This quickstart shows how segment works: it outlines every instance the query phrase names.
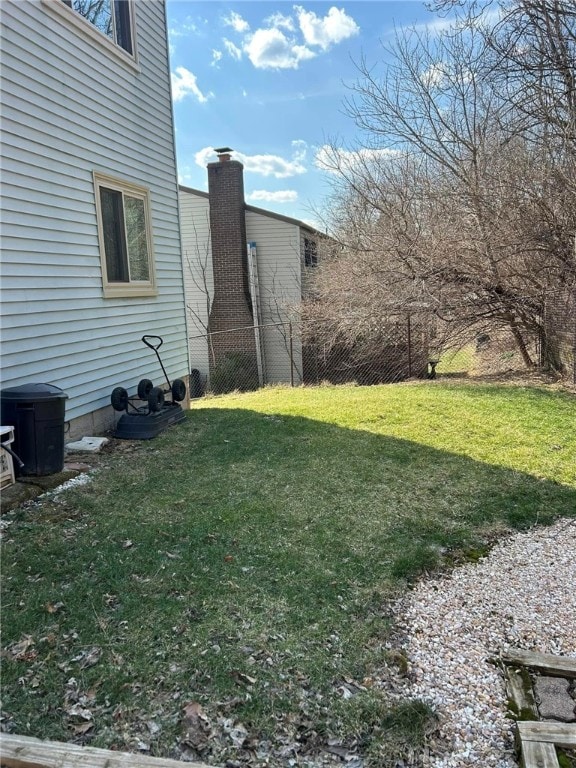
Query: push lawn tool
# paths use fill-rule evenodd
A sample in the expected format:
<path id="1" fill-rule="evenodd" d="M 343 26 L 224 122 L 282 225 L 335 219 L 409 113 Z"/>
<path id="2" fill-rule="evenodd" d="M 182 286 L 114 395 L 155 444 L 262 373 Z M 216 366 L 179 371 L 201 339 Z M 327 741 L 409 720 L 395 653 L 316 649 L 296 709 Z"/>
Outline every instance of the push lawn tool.
<path id="1" fill-rule="evenodd" d="M 116 411 L 126 411 L 118 421 L 115 433 L 115 437 L 130 439 L 151 439 L 169 425 L 186 419 L 179 402 L 186 398 L 186 385 L 182 379 L 176 379 L 171 383 L 158 351 L 164 342 L 160 336 L 144 335 L 141 341 L 154 351 L 166 380 L 167 389 L 154 385 L 150 379 L 141 379 L 137 386 L 137 395 L 130 396 L 124 387 L 116 387 L 111 394 L 111 404 Z M 145 405 L 135 405 L 136 401 Z"/>

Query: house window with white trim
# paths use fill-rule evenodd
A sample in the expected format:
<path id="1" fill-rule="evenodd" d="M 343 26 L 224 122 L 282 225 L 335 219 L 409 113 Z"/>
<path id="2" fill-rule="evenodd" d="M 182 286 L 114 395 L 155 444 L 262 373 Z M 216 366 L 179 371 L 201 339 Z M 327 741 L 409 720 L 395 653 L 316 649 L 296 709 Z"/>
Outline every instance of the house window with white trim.
<path id="1" fill-rule="evenodd" d="M 151 227 L 150 222 L 150 197 L 148 189 L 101 174 L 94 174 L 99 241 L 102 268 L 104 296 L 109 297 L 134 296 L 151 296 L 156 295 Z"/>
<path id="2" fill-rule="evenodd" d="M 107 37 L 131 55 L 134 53 L 133 42 L 131 0 L 63 0 L 61 1 L 89 22 Z"/>

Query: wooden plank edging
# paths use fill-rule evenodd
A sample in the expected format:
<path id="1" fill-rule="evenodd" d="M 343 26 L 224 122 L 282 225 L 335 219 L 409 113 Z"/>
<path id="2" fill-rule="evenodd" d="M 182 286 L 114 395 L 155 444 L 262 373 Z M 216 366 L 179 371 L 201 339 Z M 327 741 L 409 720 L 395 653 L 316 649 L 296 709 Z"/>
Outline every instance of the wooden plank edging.
<path id="1" fill-rule="evenodd" d="M 527 721 L 517 723 L 518 733 L 522 743 L 529 742 L 544 742 L 553 744 L 566 749 L 572 749 L 576 748 L 576 723 L 557 723 L 546 721 L 537 722 Z"/>
<path id="2" fill-rule="evenodd" d="M 511 649 L 502 654 L 501 660 L 504 664 L 524 666 L 541 671 L 553 676 L 560 676 L 572 678 L 576 678 L 576 658 L 557 656 L 550 654 L 543 654 L 515 649 Z"/>
<path id="3" fill-rule="evenodd" d="M 181 768 L 185 765 L 191 768 L 216 768 L 200 762 L 186 763 L 173 759 L 154 757 L 139 753 L 135 754 L 82 746 L 60 742 L 45 741 L 32 737 L 22 736 L 15 734 L 0 733 L 0 768 Z"/>
<path id="4" fill-rule="evenodd" d="M 534 742 L 527 741 L 522 743 L 522 764 L 523 768 L 560 768 L 555 747 L 552 743 Z"/>
<path id="5" fill-rule="evenodd" d="M 516 720 L 537 720 L 538 716 L 538 711 L 532 687 L 531 681 L 529 681 L 529 687 L 524 675 L 528 676 L 528 672 L 524 669 L 520 670 L 514 666 L 508 665 L 505 669 L 505 681 L 506 691 L 509 701 L 509 710 Z"/>

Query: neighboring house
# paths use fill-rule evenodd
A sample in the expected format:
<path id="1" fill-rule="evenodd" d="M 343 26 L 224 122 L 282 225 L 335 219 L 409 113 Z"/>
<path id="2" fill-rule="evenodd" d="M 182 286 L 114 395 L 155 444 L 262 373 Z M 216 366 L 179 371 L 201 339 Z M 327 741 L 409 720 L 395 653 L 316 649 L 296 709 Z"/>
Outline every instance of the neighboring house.
<path id="1" fill-rule="evenodd" d="M 140 378 L 149 378 L 162 385 L 163 376 L 154 354 L 140 342 L 144 333 L 163 336 L 162 359 L 171 377 L 185 378 L 189 371 L 166 24 L 164 0 L 90 2 L 82 0 L 2 0 L 0 7 L 2 30 L 2 187 L 1 191 L 2 325 L 2 388 L 34 382 L 55 384 L 68 394 L 66 413 L 70 436 L 93 433 L 113 425 L 114 413 L 109 405 L 111 389 L 121 385 L 133 393 Z"/>
<path id="2" fill-rule="evenodd" d="M 251 380 L 255 383 L 301 382 L 303 378 L 302 347 L 298 322 L 298 309 L 305 287 L 307 273 L 316 266 L 321 233 L 301 221 L 245 204 L 242 163 L 232 159 L 228 151 L 219 150 L 219 161 L 208 164 L 208 193 L 180 186 L 180 211 L 190 346 L 191 368 L 199 371 L 202 383 L 214 387 L 214 377 L 227 368 L 241 386 Z"/>

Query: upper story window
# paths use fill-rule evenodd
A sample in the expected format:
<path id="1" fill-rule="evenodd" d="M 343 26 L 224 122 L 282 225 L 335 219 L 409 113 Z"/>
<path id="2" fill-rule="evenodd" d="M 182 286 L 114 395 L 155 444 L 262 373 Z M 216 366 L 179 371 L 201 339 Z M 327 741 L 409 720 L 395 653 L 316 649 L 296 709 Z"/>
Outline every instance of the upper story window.
<path id="1" fill-rule="evenodd" d="M 318 265 L 317 244 L 315 241 L 308 238 L 304 238 L 304 262 L 306 267 L 314 267 Z"/>
<path id="2" fill-rule="evenodd" d="M 89 22 L 103 34 L 131 55 L 134 55 L 133 44 L 132 21 L 130 0 L 60 0 L 65 4 Z"/>
<path id="3" fill-rule="evenodd" d="M 156 295 L 152 237 L 150 219 L 150 206 L 149 191 L 145 188 L 101 174 L 94 174 L 95 189 L 103 280 L 104 296 L 109 297 L 148 296 Z"/>

